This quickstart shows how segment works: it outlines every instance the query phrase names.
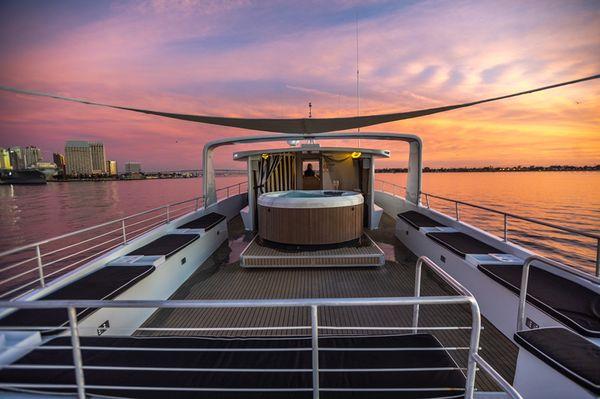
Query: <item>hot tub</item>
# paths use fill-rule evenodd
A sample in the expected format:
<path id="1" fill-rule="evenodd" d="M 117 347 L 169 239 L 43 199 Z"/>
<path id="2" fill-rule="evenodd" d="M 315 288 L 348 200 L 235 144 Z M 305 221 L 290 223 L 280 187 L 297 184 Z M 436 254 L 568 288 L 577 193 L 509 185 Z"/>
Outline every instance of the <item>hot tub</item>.
<path id="1" fill-rule="evenodd" d="M 303 191 L 285 191 L 265 193 L 258 198 L 258 216 L 259 236 L 264 240 L 282 244 L 301 245 L 336 244 L 359 239 L 363 232 L 363 207 L 364 199 L 362 194 L 353 191 L 325 190 L 305 190 Z"/>

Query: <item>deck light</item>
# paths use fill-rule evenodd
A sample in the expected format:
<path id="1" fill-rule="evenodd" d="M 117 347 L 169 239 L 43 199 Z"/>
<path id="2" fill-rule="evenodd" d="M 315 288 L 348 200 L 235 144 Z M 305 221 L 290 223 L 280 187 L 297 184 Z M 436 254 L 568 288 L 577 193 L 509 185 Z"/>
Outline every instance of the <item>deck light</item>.
<path id="1" fill-rule="evenodd" d="M 362 154 L 360 151 L 354 151 L 356 152 L 352 152 L 351 157 L 354 159 L 360 158 Z"/>
<path id="2" fill-rule="evenodd" d="M 264 154 L 261 154 L 262 159 L 264 159 L 264 160 L 268 159 L 270 155 L 266 153 L 262 153 Z"/>

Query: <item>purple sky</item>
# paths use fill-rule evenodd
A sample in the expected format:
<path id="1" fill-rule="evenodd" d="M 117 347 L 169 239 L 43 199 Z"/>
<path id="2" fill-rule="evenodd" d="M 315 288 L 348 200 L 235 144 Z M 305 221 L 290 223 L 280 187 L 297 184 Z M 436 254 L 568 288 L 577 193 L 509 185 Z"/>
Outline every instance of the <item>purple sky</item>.
<path id="1" fill-rule="evenodd" d="M 306 117 L 309 100 L 317 117 L 356 115 L 356 15 L 359 21 L 359 49 L 361 114 L 403 111 L 468 101 L 600 73 L 600 3 L 596 1 L 335 1 L 320 2 L 222 1 L 1 1 L 0 5 L 0 84 L 111 103 L 176 112 L 245 117 Z M 365 129 L 372 131 L 400 131 L 423 136 L 426 166 L 462 166 L 534 164 L 600 164 L 600 83 L 594 81 L 503 102 Z M 53 150 L 62 152 L 67 139 L 101 140 L 105 143 L 108 158 L 118 160 L 121 169 L 127 160 L 142 161 L 145 170 L 199 168 L 202 145 L 208 140 L 230 135 L 250 135 L 251 131 L 209 126 L 0 92 L 0 146 L 38 145 L 49 159 Z M 405 145 L 392 145 L 393 158 L 382 166 L 404 165 Z M 231 160 L 231 148 L 220 151 L 218 167 L 245 167 Z M 389 144 L 363 143 L 368 146 L 389 148 Z"/>

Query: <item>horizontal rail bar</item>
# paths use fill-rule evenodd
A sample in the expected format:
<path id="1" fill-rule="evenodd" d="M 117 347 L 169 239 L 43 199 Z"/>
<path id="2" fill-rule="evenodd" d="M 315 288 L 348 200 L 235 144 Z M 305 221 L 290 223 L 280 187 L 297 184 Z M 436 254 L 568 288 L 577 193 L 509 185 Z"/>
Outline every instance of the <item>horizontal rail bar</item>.
<path id="1" fill-rule="evenodd" d="M 210 388 L 182 387 L 168 387 L 158 386 L 154 387 L 144 386 L 126 386 L 104 385 L 97 385 L 85 384 L 86 389 L 101 389 L 124 390 L 157 391 L 169 391 L 176 392 L 180 391 L 199 392 L 301 392 L 312 391 L 312 388 Z M 53 389 L 66 388 L 77 388 L 77 385 L 73 384 L 41 384 L 19 383 L 9 384 L 11 383 L 0 383 L 0 388 L 29 388 L 33 389 L 38 388 L 48 388 Z"/>
<path id="2" fill-rule="evenodd" d="M 80 346 L 81 350 L 121 351 L 166 352 L 288 352 L 286 351 L 295 352 L 311 351 L 312 347 L 276 348 L 173 348 L 151 347 L 117 347 L 95 346 Z M 393 352 L 400 351 L 439 351 L 468 350 L 468 347 L 441 347 L 437 348 L 417 347 L 407 347 L 391 348 L 383 347 L 361 348 L 326 348 L 320 347 L 318 351 L 335 351 L 348 352 L 379 351 L 377 352 L 389 351 Z M 60 350 L 71 350 L 71 346 L 58 345 L 54 346 L 19 346 L 20 349 Z M 13 346 L 0 346 L 1 350 L 9 349 Z M 304 337 L 305 340 L 309 340 L 309 337 Z"/>
<path id="3" fill-rule="evenodd" d="M 421 192 L 422 194 L 426 194 L 430 197 L 439 199 L 468 206 L 487 211 L 501 215 L 505 215 L 511 218 L 517 219 L 552 228 L 598 240 L 600 240 L 600 235 L 577 229 L 565 226 L 558 225 L 538 219 L 522 216 L 516 214 L 495 209 L 480 205 L 474 204 L 459 200 L 452 199 L 428 193 Z"/>
<path id="4" fill-rule="evenodd" d="M 411 305 L 416 303 L 427 304 L 456 304 L 471 303 L 474 298 L 459 296 L 429 296 L 425 297 L 387 297 L 365 298 L 316 298 L 286 299 L 236 300 L 104 300 L 56 300 L 34 301 L 0 301 L 0 308 L 39 309 L 45 309 L 71 307 L 109 308 L 241 308 L 264 307 L 289 307 L 322 306 L 373 306 L 396 305 Z"/>
<path id="5" fill-rule="evenodd" d="M 19 278 L 27 274 L 31 273 L 38 270 L 37 266 L 32 269 L 25 271 L 18 274 L 2 280 L 0 281 L 0 285 L 2 285 L 9 282 Z M 35 280 L 39 280 L 40 279 L 39 277 Z"/>
<path id="6" fill-rule="evenodd" d="M 312 368 L 262 368 L 258 369 L 250 368 L 222 368 L 168 367 L 149 367 L 127 366 L 117 366 L 107 365 L 101 366 L 95 365 L 85 366 L 81 368 L 91 370 L 109 370 L 132 371 L 156 371 L 179 372 L 249 372 L 254 373 L 275 372 L 312 372 Z M 424 368 L 420 367 L 412 368 L 342 368 L 328 369 L 320 368 L 319 372 L 328 372 L 332 373 L 341 372 L 347 373 L 358 372 L 412 372 L 443 371 L 466 370 L 466 368 L 456 367 L 436 367 Z M 57 364 L 13 364 L 1 366 L 4 369 L 74 369 L 76 366 Z"/>
<path id="7" fill-rule="evenodd" d="M 103 385 L 92 385 L 86 384 L 86 388 L 91 389 L 135 390 L 150 391 L 167 391 L 176 392 L 180 391 L 199 392 L 310 392 L 313 388 L 205 388 L 183 387 L 169 387 L 125 386 Z M 428 388 L 418 387 L 410 387 L 406 388 L 320 388 L 320 391 L 329 392 L 411 392 L 434 391 L 446 391 L 461 392 L 466 390 L 464 388 L 450 387 L 432 387 Z M 39 388 L 47 388 L 52 389 L 77 388 L 76 384 L 38 384 L 16 383 L 12 384 L 6 383 L 0 383 L 0 388 L 28 388 L 32 389 Z"/>
<path id="8" fill-rule="evenodd" d="M 37 256 L 33 256 L 33 257 L 23 260 L 11 265 L 7 266 L 3 267 L 5 268 L 0 269 L 0 273 L 4 272 L 26 263 L 37 259 Z"/>
<path id="9" fill-rule="evenodd" d="M 1 257 L 28 249 L 64 238 L 69 237 L 113 224 L 120 223 L 124 220 L 128 220 L 137 217 L 142 216 L 146 214 L 163 210 L 172 205 L 168 204 L 124 217 L 99 224 L 54 237 L 8 250 L 0 253 L 0 257 Z M 191 202 L 203 198 L 202 196 L 189 199 L 181 202 Z"/>
<path id="10" fill-rule="evenodd" d="M 569 233 L 596 240 L 595 273 L 583 272 L 573 267 L 567 269 L 563 269 L 583 277 L 590 276 L 594 276 L 600 279 L 600 235 L 598 234 L 566 226 L 559 225 L 541 220 L 495 209 L 485 206 L 445 197 L 425 192 L 420 192 L 420 194 L 425 196 L 427 208 L 430 208 L 429 198 L 435 198 L 455 204 L 456 220 L 459 220 L 458 213 L 458 204 L 464 205 L 503 216 L 503 232 L 502 239 L 506 242 L 508 239 L 508 217 Z M 382 189 L 385 192 L 383 185 L 386 184 L 401 188 L 405 187 L 380 180 L 375 180 L 382 183 Z"/>
<path id="11" fill-rule="evenodd" d="M 117 240 L 122 241 L 122 237 L 118 236 L 111 239 L 94 245 L 65 256 L 61 258 L 50 261 L 51 262 L 44 263 L 44 267 L 50 266 L 59 262 L 61 262 L 68 259 L 73 257 L 84 253 L 91 250 L 108 244 L 112 242 Z"/>
<path id="12" fill-rule="evenodd" d="M 552 223 L 537 219 L 519 215 L 512 213 L 499 210 L 480 205 L 469 203 L 461 200 L 457 200 L 425 192 L 421 192 L 422 195 L 426 195 L 429 197 L 435 198 L 472 207 L 498 214 L 508 216 L 512 218 L 530 222 L 552 228 L 572 233 L 595 239 L 600 240 L 600 235 L 569 227 L 557 225 Z M 405 188 L 405 187 L 392 183 L 381 180 L 375 180 L 386 184 L 395 186 L 401 188 Z"/>
<path id="13" fill-rule="evenodd" d="M 104 233 L 82 241 L 79 241 L 73 244 L 48 252 L 42 254 L 42 257 L 46 257 L 55 253 L 86 243 L 111 234 L 116 233 L 121 231 L 121 227 L 114 229 Z M 48 263 L 45 263 L 44 266 L 48 265 Z"/>
<path id="14" fill-rule="evenodd" d="M 472 356 L 480 367 L 491 376 L 494 381 L 513 399 L 523 399 L 516 389 L 509 383 L 486 361 L 478 354 L 474 353 Z"/>

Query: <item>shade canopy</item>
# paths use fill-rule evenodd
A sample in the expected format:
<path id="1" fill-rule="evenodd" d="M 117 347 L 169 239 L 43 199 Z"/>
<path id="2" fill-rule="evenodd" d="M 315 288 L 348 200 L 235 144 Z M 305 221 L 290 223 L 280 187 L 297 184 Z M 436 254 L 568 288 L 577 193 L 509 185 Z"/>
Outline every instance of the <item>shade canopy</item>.
<path id="1" fill-rule="evenodd" d="M 0 86 L 0 90 L 29 95 L 47 97 L 86 104 L 142 113 L 169 118 L 208 124 L 232 127 L 260 131 L 295 134 L 311 134 L 345 130 L 365 127 L 393 121 L 415 118 L 500 100 L 519 96 L 545 90 L 600 78 L 600 74 L 569 81 L 502 96 L 458 104 L 405 112 L 359 116 L 355 117 L 327 118 L 295 118 L 290 119 L 254 118 L 237 118 L 205 115 L 183 114 L 107 104 L 82 99 L 74 98 L 4 86 Z"/>

